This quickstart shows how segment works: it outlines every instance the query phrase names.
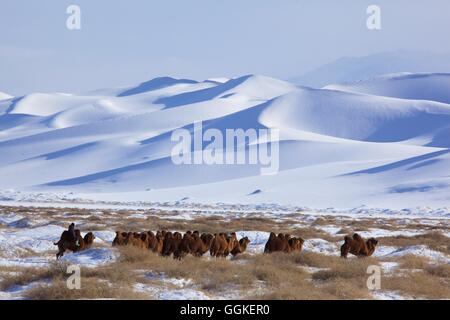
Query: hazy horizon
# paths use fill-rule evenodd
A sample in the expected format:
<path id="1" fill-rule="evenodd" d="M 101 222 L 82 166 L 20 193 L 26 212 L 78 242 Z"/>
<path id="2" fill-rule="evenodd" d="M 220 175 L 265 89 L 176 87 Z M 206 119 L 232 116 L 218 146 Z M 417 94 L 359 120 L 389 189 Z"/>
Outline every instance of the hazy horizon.
<path id="1" fill-rule="evenodd" d="M 377 53 L 402 50 L 435 53 L 450 53 L 450 43 L 444 40 L 450 27 L 448 16 L 450 5 L 447 1 L 437 0 L 426 3 L 411 3 L 405 0 L 393 1 L 331 1 L 301 2 L 292 0 L 259 2 L 255 0 L 243 2 L 239 1 L 213 2 L 201 0 L 152 2 L 142 0 L 113 2 L 102 0 L 55 1 L 47 0 L 36 3 L 23 0 L 3 0 L 0 6 L 0 91 L 15 95 L 21 95 L 33 92 L 81 92 L 101 88 L 136 84 L 160 76 L 182 77 L 198 80 L 221 76 L 232 77 L 248 74 L 262 74 L 282 79 L 294 78 L 342 57 L 365 56 Z M 371 31 L 366 28 L 366 9 L 371 3 L 381 7 L 382 30 Z M 74 32 L 66 28 L 66 8 L 71 4 L 80 5 L 82 29 Z"/>

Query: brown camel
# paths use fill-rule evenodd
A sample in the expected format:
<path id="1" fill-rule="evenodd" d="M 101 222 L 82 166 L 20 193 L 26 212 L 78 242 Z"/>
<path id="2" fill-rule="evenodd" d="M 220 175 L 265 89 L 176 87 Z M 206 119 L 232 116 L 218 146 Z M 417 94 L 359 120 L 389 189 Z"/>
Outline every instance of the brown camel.
<path id="1" fill-rule="evenodd" d="M 347 258 L 349 252 L 350 253 L 358 257 L 365 257 L 370 256 L 374 253 L 376 245 L 379 243 L 375 238 L 371 238 L 366 241 L 358 234 L 356 232 L 352 237 L 348 236 L 345 236 L 344 243 L 341 247 L 341 257 Z"/>
<path id="2" fill-rule="evenodd" d="M 58 246 L 58 251 L 55 257 L 58 259 L 64 255 L 65 251 L 79 252 L 80 251 L 85 250 L 91 247 L 95 238 L 92 232 L 87 233 L 84 237 L 82 237 L 79 229 L 74 230 L 76 240 L 72 240 L 72 238 L 67 230 L 63 232 L 61 236 L 59 241 L 53 244 Z"/>
<path id="3" fill-rule="evenodd" d="M 235 247 L 231 250 L 231 254 L 233 257 L 237 255 L 245 252 L 250 241 L 248 238 L 249 237 L 243 237 L 236 243 Z"/>

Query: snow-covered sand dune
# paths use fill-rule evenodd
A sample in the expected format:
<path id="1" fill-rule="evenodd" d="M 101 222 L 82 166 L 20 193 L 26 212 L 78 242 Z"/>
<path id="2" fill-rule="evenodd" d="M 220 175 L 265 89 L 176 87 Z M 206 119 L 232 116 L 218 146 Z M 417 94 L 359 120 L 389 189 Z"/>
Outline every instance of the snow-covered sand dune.
<path id="1" fill-rule="evenodd" d="M 131 87 L 93 91 L 84 95 L 36 93 L 0 101 L 0 189 L 63 192 L 74 192 L 86 198 L 123 200 L 170 201 L 184 199 L 201 202 L 276 203 L 296 204 L 322 208 L 331 206 L 344 207 L 368 206 L 399 208 L 415 206 L 446 207 L 450 202 L 450 95 L 450 76 L 443 74 L 403 74 L 386 76 L 369 81 L 346 85 L 333 85 L 323 89 L 311 89 L 264 76 L 250 75 L 228 80 L 208 80 L 201 82 L 186 79 L 158 78 Z M 176 143 L 170 140 L 172 132 L 179 127 L 194 131 L 193 123 L 203 121 L 204 128 L 214 128 L 224 133 L 226 129 L 275 128 L 280 130 L 279 173 L 274 175 L 260 175 L 260 165 L 175 165 L 171 158 L 171 152 Z M 247 142 L 241 153 L 265 144 L 262 138 Z"/>
<path id="2" fill-rule="evenodd" d="M 0 92 L 0 100 L 7 100 L 13 98 L 12 96 L 6 93 L 2 92 Z"/>

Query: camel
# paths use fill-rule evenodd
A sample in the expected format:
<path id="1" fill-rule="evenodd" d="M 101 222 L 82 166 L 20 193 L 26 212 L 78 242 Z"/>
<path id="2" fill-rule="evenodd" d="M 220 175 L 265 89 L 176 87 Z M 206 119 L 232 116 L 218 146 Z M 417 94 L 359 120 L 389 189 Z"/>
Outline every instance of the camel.
<path id="1" fill-rule="evenodd" d="M 239 240 L 239 241 L 231 251 L 231 255 L 234 257 L 237 255 L 245 252 L 250 241 L 248 238 L 249 237 L 244 237 Z"/>
<path id="2" fill-rule="evenodd" d="M 292 252 L 296 251 L 301 252 L 304 241 L 305 240 L 299 237 L 293 237 L 289 239 L 288 242 L 290 248 L 290 252 Z"/>
<path id="3" fill-rule="evenodd" d="M 269 253 L 279 251 L 286 252 L 290 252 L 290 249 L 288 241 L 285 236 L 281 233 L 278 235 L 274 234 L 276 233 L 271 232 L 268 240 L 265 246 L 264 253 Z"/>
<path id="4" fill-rule="evenodd" d="M 349 252 L 350 253 L 358 257 L 366 257 L 370 256 L 374 253 L 376 245 L 379 243 L 375 238 L 371 238 L 366 241 L 358 234 L 354 233 L 352 237 L 349 236 L 345 236 L 344 243 L 341 247 L 341 257 L 347 258 Z"/>
<path id="5" fill-rule="evenodd" d="M 69 231 L 65 230 L 62 234 L 59 241 L 53 244 L 58 246 L 58 251 L 56 255 L 56 259 L 58 259 L 64 255 L 65 251 L 79 252 L 80 251 L 85 250 L 91 247 L 95 238 L 92 232 L 87 233 L 84 237 L 82 237 L 79 229 L 74 230 L 76 239 L 75 242 L 69 234 Z"/>
<path id="6" fill-rule="evenodd" d="M 201 256 L 209 250 L 214 236 L 207 234 L 203 234 L 200 237 L 198 231 L 194 231 L 193 233 L 185 233 L 181 242 L 177 249 L 174 253 L 174 257 L 180 259 L 186 255 L 189 254 L 199 257 Z"/>
<path id="7" fill-rule="evenodd" d="M 112 245 L 115 246 L 125 245 L 125 239 L 126 239 L 128 234 L 126 232 L 116 231 L 116 236 L 113 241 Z"/>
<path id="8" fill-rule="evenodd" d="M 226 235 L 223 233 L 217 233 L 219 234 L 215 234 L 211 244 L 210 251 L 210 255 L 216 257 L 224 256 L 224 252 L 228 249 L 229 244 L 227 240 Z"/>
<path id="9" fill-rule="evenodd" d="M 164 239 L 163 244 L 162 255 L 165 256 L 169 256 L 173 253 L 176 252 L 181 242 L 183 237 L 182 236 L 179 232 L 176 232 L 172 234 L 171 232 L 167 232 Z"/>

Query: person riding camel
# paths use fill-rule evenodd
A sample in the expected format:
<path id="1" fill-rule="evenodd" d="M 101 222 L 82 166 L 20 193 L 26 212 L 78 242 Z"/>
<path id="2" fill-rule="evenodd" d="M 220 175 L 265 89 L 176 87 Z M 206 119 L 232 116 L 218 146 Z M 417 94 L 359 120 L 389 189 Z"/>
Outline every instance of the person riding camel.
<path id="1" fill-rule="evenodd" d="M 69 225 L 68 232 L 71 239 L 72 242 L 73 240 L 76 244 L 76 246 L 79 246 L 79 243 L 78 238 L 75 233 L 75 225 L 76 224 L 72 223 Z"/>

